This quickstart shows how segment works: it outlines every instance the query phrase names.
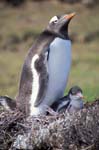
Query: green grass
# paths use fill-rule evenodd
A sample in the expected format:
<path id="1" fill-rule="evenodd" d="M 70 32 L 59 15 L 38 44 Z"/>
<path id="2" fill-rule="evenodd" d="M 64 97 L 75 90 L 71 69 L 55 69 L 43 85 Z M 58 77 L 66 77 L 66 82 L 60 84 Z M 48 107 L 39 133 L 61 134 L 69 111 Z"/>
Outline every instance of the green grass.
<path id="1" fill-rule="evenodd" d="M 8 7 L 0 9 L 0 65 L 0 95 L 8 95 L 12 97 L 15 97 L 17 93 L 18 89 L 19 78 L 23 62 L 24 62 L 24 58 L 28 50 L 32 45 L 33 44 L 35 36 L 34 37 L 34 38 L 30 38 L 26 41 L 23 40 L 24 35 L 29 32 L 33 32 L 35 34 L 34 35 L 38 35 L 44 28 L 47 24 L 50 18 L 55 15 L 69 12 L 76 12 L 77 16 L 71 21 L 69 29 L 69 33 L 76 33 L 77 35 L 78 41 L 73 43 L 72 50 L 72 58 L 73 58 L 71 71 L 70 74 L 67 88 L 66 93 L 68 89 L 74 85 L 79 85 L 83 89 L 86 101 L 91 101 L 98 97 L 99 97 L 99 48 L 98 50 L 99 44 L 99 37 L 98 37 L 94 39 L 90 42 L 88 43 L 83 41 L 84 37 L 88 34 L 94 32 L 99 31 L 99 6 L 98 6 L 94 9 L 89 10 L 78 4 L 76 5 L 70 5 L 54 2 L 46 3 L 48 2 L 42 3 L 32 3 L 30 2 L 25 5 L 21 7 L 16 9 Z M 9 45 L 8 41 L 12 34 L 18 37 L 21 41 L 20 43 L 13 44 L 13 43 Z"/>

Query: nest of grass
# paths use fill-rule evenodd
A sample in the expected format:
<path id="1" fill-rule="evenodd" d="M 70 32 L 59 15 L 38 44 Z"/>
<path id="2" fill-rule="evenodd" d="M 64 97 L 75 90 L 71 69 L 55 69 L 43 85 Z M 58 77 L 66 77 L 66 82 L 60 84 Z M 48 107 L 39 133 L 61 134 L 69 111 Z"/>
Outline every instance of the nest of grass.
<path id="1" fill-rule="evenodd" d="M 12 150 L 19 149 L 25 149 L 42 150 L 40 149 L 47 150 L 51 150 L 50 149 L 54 150 L 58 149 L 59 150 L 99 150 L 99 100 L 96 100 L 96 101 L 90 104 L 91 103 L 86 103 L 84 109 L 72 115 L 66 112 L 62 114 L 59 114 L 55 116 L 48 116 L 30 117 L 26 118 L 25 115 L 18 110 L 13 111 L 8 113 L 7 111 L 1 111 L 0 116 L 0 150 L 8 149 Z"/>

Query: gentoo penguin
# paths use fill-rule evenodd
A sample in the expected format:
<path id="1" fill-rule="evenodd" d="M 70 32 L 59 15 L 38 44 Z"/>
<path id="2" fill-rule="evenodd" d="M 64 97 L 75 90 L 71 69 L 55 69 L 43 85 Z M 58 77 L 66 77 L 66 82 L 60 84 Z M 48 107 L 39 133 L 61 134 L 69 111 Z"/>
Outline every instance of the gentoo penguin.
<path id="1" fill-rule="evenodd" d="M 84 105 L 83 100 L 83 93 L 81 88 L 77 86 L 73 86 L 69 91 L 67 95 L 68 96 L 65 96 L 52 104 L 51 108 L 56 112 L 57 112 L 61 113 L 66 111 L 66 110 L 71 113 L 75 112 L 83 108 Z"/>
<path id="2" fill-rule="evenodd" d="M 2 108 L 8 111 L 12 111 L 12 110 L 16 109 L 16 104 L 15 100 L 14 100 L 7 96 L 0 96 L 0 106 L 4 107 Z"/>
<path id="3" fill-rule="evenodd" d="M 71 42 L 68 35 L 68 25 L 70 21 L 75 15 L 75 13 L 71 13 L 71 14 L 59 16 L 55 16 L 50 20 L 48 25 L 45 29 L 40 35 L 32 47 L 29 51 L 24 63 L 21 75 L 20 83 L 19 87 L 19 91 L 16 101 L 17 99 L 17 107 L 27 115 L 33 116 L 37 116 L 46 113 L 46 109 L 50 106 L 52 105 L 52 103 L 63 96 L 66 86 L 71 65 Z"/>

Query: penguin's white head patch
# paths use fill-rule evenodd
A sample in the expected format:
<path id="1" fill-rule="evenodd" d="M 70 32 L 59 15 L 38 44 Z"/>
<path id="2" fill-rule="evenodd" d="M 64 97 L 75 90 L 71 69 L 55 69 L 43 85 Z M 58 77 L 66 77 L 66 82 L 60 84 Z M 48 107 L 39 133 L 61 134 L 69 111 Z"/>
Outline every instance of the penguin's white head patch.
<path id="1" fill-rule="evenodd" d="M 75 14 L 76 13 L 73 13 L 69 14 L 67 16 L 67 14 L 55 16 L 51 18 L 45 30 L 48 31 L 47 34 L 48 32 L 57 37 L 59 37 L 65 39 L 69 39 L 68 32 L 68 25 L 70 21 L 73 17 Z"/>
<path id="2" fill-rule="evenodd" d="M 55 16 L 51 18 L 49 22 L 49 23 L 53 23 L 51 22 L 56 23 L 57 23 L 58 19 L 58 18 L 59 17 Z"/>

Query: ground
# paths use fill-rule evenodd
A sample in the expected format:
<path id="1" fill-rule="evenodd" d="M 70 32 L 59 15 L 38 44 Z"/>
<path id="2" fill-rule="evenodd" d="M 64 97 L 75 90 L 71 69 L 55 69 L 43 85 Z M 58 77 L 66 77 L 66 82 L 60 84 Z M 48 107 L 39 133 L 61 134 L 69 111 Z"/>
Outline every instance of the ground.
<path id="1" fill-rule="evenodd" d="M 86 7 L 79 4 L 71 5 L 59 3 L 52 1 L 54 2 L 49 2 L 39 3 L 29 2 L 19 8 L 14 8 L 6 6 L 0 4 L 0 95 L 8 95 L 12 97 L 16 96 L 18 90 L 18 86 L 20 75 L 21 70 L 24 59 L 28 50 L 32 45 L 37 36 L 44 28 L 48 22 L 51 17 L 57 14 L 61 14 L 71 12 L 76 12 L 77 14 L 75 18 L 70 22 L 69 32 L 73 40 L 72 47 L 72 56 L 73 60 L 72 62 L 72 66 L 66 91 L 67 92 L 70 87 L 74 85 L 79 85 L 83 89 L 86 101 L 91 101 L 98 97 L 99 97 L 99 51 L 98 47 L 99 43 L 99 5 L 92 9 L 84 8 Z"/>

